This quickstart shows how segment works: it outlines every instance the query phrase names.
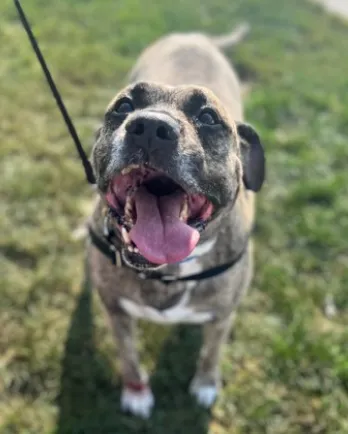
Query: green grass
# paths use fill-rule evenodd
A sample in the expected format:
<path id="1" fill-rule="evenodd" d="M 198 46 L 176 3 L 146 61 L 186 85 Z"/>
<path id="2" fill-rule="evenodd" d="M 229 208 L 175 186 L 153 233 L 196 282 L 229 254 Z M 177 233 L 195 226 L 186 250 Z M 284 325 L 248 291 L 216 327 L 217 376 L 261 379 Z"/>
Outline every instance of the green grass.
<path id="1" fill-rule="evenodd" d="M 141 0 L 96 1 L 86 0 L 48 2 L 37 0 L 23 2 L 84 143 L 90 149 L 94 130 L 101 120 L 105 105 L 120 86 L 140 50 L 160 35 L 173 30 L 202 30 L 217 34 L 229 30 L 243 19 L 252 23 L 251 36 L 230 55 L 251 86 L 246 98 L 246 118 L 259 130 L 267 151 L 268 181 L 258 199 L 256 242 L 256 273 L 253 285 L 239 312 L 237 324 L 222 362 L 225 387 L 212 413 L 200 410 L 186 392 L 199 340 L 199 330 L 185 327 L 169 329 L 146 325 L 142 329 L 141 350 L 147 366 L 155 371 L 153 382 L 158 404 L 151 420 L 144 422 L 120 413 L 116 352 L 98 297 L 82 291 L 83 243 L 74 241 L 71 234 L 89 212 L 93 193 L 85 182 L 80 163 L 10 0 L 0 3 L 0 88 L 1 194 L 0 335 L 0 434 L 92 434 L 166 433 L 209 434 L 265 433 L 269 434 L 348 433 L 348 147 L 348 60 L 346 53 L 348 26 L 302 0 L 283 2 L 276 0 L 202 0 L 153 2 Z M 326 296 L 334 297 L 338 312 L 332 320 L 323 315 Z"/>

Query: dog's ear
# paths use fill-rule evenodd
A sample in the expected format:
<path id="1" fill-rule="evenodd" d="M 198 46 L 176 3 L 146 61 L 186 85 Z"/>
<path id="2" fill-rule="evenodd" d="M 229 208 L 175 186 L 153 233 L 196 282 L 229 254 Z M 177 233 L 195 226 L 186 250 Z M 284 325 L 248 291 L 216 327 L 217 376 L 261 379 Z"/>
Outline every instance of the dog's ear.
<path id="1" fill-rule="evenodd" d="M 237 123 L 237 129 L 240 140 L 243 169 L 243 181 L 247 189 L 257 192 L 261 189 L 265 178 L 265 159 L 263 147 L 259 137 L 255 130 L 250 125 L 243 123 Z"/>

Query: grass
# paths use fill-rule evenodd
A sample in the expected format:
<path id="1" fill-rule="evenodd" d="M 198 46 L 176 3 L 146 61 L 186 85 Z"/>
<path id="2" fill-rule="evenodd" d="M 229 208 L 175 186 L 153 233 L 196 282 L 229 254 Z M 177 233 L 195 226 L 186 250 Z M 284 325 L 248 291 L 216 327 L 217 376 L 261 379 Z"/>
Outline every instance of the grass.
<path id="1" fill-rule="evenodd" d="M 120 413 L 115 347 L 97 296 L 81 290 L 83 255 L 83 243 L 74 241 L 71 234 L 89 212 L 93 193 L 85 182 L 78 158 L 10 1 L 0 3 L 0 108 L 1 172 L 0 353 L 0 434 L 178 433 L 201 434 L 265 433 L 269 434 L 348 433 L 348 252 L 348 176 L 347 172 L 348 96 L 347 25 L 302 0 L 283 2 L 276 0 L 202 0 L 153 2 L 141 0 L 97 1 L 85 0 L 46 2 L 39 0 L 24 3 L 42 47 L 84 143 L 89 147 L 108 100 L 124 81 L 124 77 L 141 49 L 160 35 L 173 30 L 202 30 L 217 34 L 229 30 L 243 19 L 252 23 L 251 36 L 230 55 L 251 87 L 246 97 L 246 117 L 259 131 L 267 149 L 268 181 L 258 199 L 258 215 L 256 237 L 256 273 L 253 285 L 239 312 L 235 332 L 227 346 L 222 364 L 225 387 L 211 414 L 199 409 L 185 392 L 193 369 L 200 330 L 182 327 L 169 329 L 146 325 L 142 329 L 141 349 L 146 366 L 154 370 L 153 385 L 158 403 L 151 420 L 144 422 Z M 331 319 L 324 315 L 326 297 L 333 297 L 338 313 Z"/>

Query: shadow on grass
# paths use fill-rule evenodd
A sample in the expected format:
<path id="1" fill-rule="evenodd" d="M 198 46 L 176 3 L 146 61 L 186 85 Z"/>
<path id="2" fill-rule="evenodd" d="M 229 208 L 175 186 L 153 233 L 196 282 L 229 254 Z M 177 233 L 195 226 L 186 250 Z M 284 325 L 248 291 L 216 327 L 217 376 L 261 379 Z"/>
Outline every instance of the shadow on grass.
<path id="1" fill-rule="evenodd" d="M 85 284 L 73 315 L 66 344 L 63 362 L 60 392 L 58 400 L 59 412 L 56 434 L 128 434 L 134 433 L 151 434 L 172 434 L 176 433 L 207 434 L 210 414 L 197 406 L 193 399 L 187 392 L 189 381 L 193 373 L 200 340 L 199 330 L 193 327 L 178 327 L 164 344 L 151 383 L 157 401 L 155 409 L 150 419 L 146 421 L 123 413 L 119 406 L 120 385 L 114 384 L 112 367 L 97 349 L 94 340 L 94 329 L 91 308 L 92 298 L 90 289 Z"/>

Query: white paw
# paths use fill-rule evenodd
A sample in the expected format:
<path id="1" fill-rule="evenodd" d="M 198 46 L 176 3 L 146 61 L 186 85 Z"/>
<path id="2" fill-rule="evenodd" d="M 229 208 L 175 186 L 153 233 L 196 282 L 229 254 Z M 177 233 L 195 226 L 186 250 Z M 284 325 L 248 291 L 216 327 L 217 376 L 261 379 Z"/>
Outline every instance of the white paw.
<path id="1" fill-rule="evenodd" d="M 195 385 L 194 382 L 191 386 L 190 391 L 192 395 L 194 395 L 198 403 L 202 406 L 206 408 L 210 408 L 214 403 L 216 399 L 218 394 L 218 390 L 216 386 L 214 385 Z"/>
<path id="2" fill-rule="evenodd" d="M 121 399 L 121 407 L 123 411 L 128 411 L 134 415 L 139 416 L 143 418 L 147 418 L 150 416 L 152 408 L 154 404 L 154 398 L 150 388 L 147 387 L 139 391 L 135 391 L 129 388 L 124 387 L 122 392 Z"/>

